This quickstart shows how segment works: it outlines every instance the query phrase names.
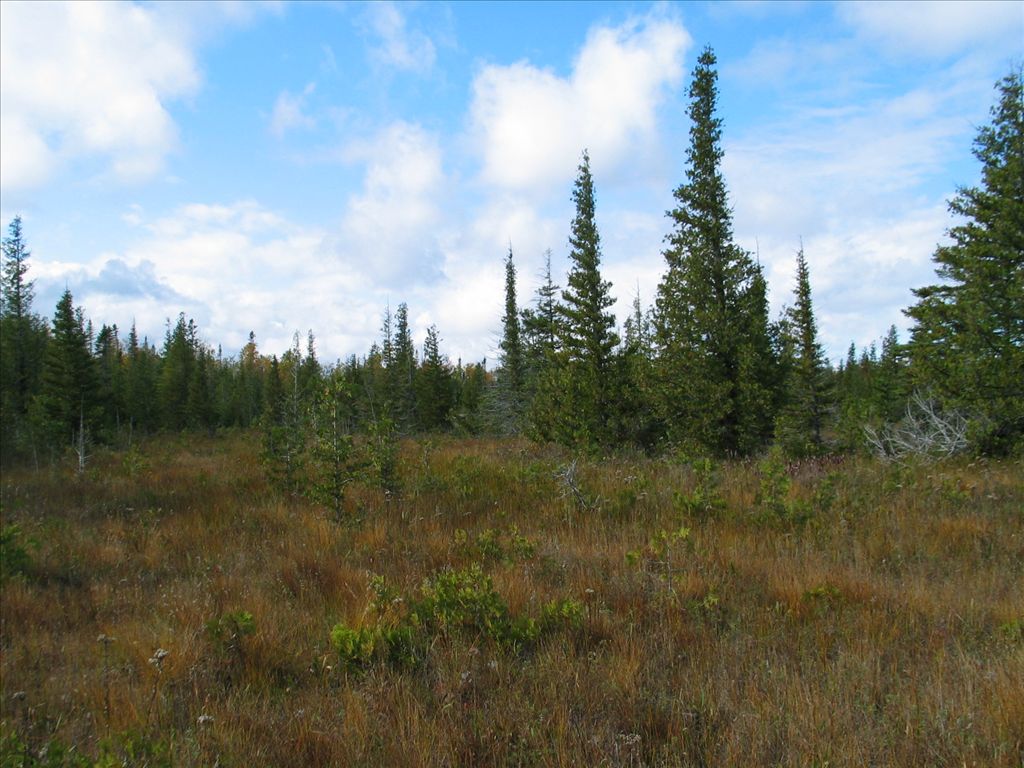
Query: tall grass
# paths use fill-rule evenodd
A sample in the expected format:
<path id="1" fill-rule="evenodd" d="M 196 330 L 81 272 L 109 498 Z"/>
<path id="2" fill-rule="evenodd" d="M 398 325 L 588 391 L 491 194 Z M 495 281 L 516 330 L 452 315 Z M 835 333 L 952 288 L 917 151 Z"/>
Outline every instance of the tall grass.
<path id="1" fill-rule="evenodd" d="M 261 474 L 252 436 L 241 434 L 212 439 L 160 438 L 129 454 L 98 454 L 83 478 L 67 471 L 5 472 L 2 483 L 5 560 L 19 565 L 4 577 L 0 618 L 2 764 L 66 764 L 211 765 L 732 765 L 1021 766 L 1024 755 L 1024 466 L 1018 461 L 899 467 L 862 460 L 777 467 L 750 461 L 710 468 L 672 459 L 620 458 L 576 463 L 576 482 L 585 504 L 556 477 L 573 457 L 525 442 L 434 438 L 401 445 L 401 495 L 388 499 L 369 483 L 350 486 L 347 524 L 309 503 L 274 493 Z M 331 642 L 331 628 L 385 626 L 422 595 L 427 578 L 480 565 L 513 618 L 536 618 L 550 601 L 569 600 L 582 606 L 582 622 L 565 622 L 527 644 L 500 643 L 474 625 L 432 623 L 417 630 L 419 662 L 403 666 L 379 654 L 363 666 L 346 665 Z M 378 606 L 375 577 L 384 577 L 394 607 Z"/>

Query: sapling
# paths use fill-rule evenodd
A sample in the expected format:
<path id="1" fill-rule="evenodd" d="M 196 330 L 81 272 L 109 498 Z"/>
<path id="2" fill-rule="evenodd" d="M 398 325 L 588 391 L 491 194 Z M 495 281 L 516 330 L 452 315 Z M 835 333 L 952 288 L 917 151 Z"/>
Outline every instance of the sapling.
<path id="1" fill-rule="evenodd" d="M 313 500 L 329 508 L 337 521 L 342 521 L 345 492 L 348 485 L 354 481 L 360 466 L 354 459 L 352 436 L 352 423 L 354 412 L 352 388 L 336 373 L 321 388 L 314 405 L 314 437 L 311 450 L 313 477 L 308 493 Z"/>

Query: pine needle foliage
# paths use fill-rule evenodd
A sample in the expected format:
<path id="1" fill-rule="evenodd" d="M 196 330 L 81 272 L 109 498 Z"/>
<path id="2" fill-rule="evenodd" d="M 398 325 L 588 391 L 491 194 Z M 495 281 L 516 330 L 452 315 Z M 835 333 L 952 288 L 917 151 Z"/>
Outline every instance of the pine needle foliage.
<path id="1" fill-rule="evenodd" d="M 733 242 L 732 217 L 721 167 L 721 119 L 716 116 L 717 85 L 716 59 L 709 47 L 700 55 L 690 89 L 690 146 L 687 152 L 686 181 L 675 190 L 676 207 L 668 213 L 673 225 L 664 254 L 668 268 L 659 287 L 656 305 L 660 406 L 670 442 L 677 444 L 695 444 L 699 449 L 720 455 L 752 452 L 766 441 L 770 427 L 765 416 L 771 412 L 770 371 L 772 365 L 763 277 L 748 253 Z"/>
<path id="2" fill-rule="evenodd" d="M 918 302 L 905 313 L 915 321 L 910 348 L 913 369 L 918 384 L 939 394 L 946 405 L 964 409 L 974 415 L 974 437 L 983 451 L 1008 452 L 1024 440 L 1024 98 L 1022 94 L 1022 71 L 1020 67 L 998 82 L 999 102 L 991 109 L 992 122 L 980 129 L 974 143 L 974 155 L 982 164 L 981 186 L 960 188 L 948 208 L 961 222 L 947 231 L 952 243 L 937 248 L 933 257 L 940 282 L 914 290 Z"/>

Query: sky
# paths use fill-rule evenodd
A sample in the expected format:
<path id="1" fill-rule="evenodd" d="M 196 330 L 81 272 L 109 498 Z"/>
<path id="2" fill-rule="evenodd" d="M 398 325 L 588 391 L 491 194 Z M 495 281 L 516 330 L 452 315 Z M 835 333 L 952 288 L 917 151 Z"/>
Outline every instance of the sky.
<path id="1" fill-rule="evenodd" d="M 65 287 L 95 324 L 132 325 L 159 347 L 169 318 L 194 317 L 205 343 L 235 356 L 253 331 L 262 352 L 279 354 L 312 328 L 324 362 L 364 354 L 379 337 L 383 312 L 405 301 L 417 341 L 435 324 L 451 361 L 496 360 L 504 298 L 504 257 L 513 249 L 520 305 L 531 303 L 549 248 L 556 282 L 565 284 L 572 187 L 584 147 L 592 158 L 603 269 L 624 320 L 636 295 L 650 306 L 664 268 L 663 250 L 673 189 L 685 180 L 688 86 L 696 58 L 707 45 L 717 54 L 723 162 L 737 244 L 758 256 L 768 279 L 773 318 L 792 300 L 797 249 L 805 249 L 821 340 L 833 361 L 880 338 L 893 323 L 905 338 L 913 288 L 935 282 L 932 254 L 953 223 L 946 206 L 958 187 L 977 184 L 981 173 L 971 145 L 996 98 L 995 83 L 1024 60 L 1024 2 L 478 3 L 0 3 L 0 214 L 4 228 L 20 214 L 36 291 L 35 311 L 48 317 Z"/>

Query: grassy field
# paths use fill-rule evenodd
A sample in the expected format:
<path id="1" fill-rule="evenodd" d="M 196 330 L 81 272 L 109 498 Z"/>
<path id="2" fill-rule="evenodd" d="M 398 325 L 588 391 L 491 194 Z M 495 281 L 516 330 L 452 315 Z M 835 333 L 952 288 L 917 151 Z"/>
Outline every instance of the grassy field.
<path id="1" fill-rule="evenodd" d="M 0 669 L 2 676 L 2 764 L 286 766 L 346 765 L 815 766 L 1022 766 L 1024 760 L 1024 466 L 1021 462 L 961 462 L 908 468 L 852 459 L 787 467 L 779 461 L 715 464 L 670 459 L 623 458 L 574 464 L 567 453 L 522 442 L 439 438 L 402 444 L 401 494 L 391 499 L 366 484 L 350 486 L 348 520 L 334 521 L 322 509 L 275 492 L 262 477 L 253 434 L 209 439 L 160 438 L 129 453 L 96 453 L 86 474 L 6 470 L 2 480 L 4 543 Z"/>

